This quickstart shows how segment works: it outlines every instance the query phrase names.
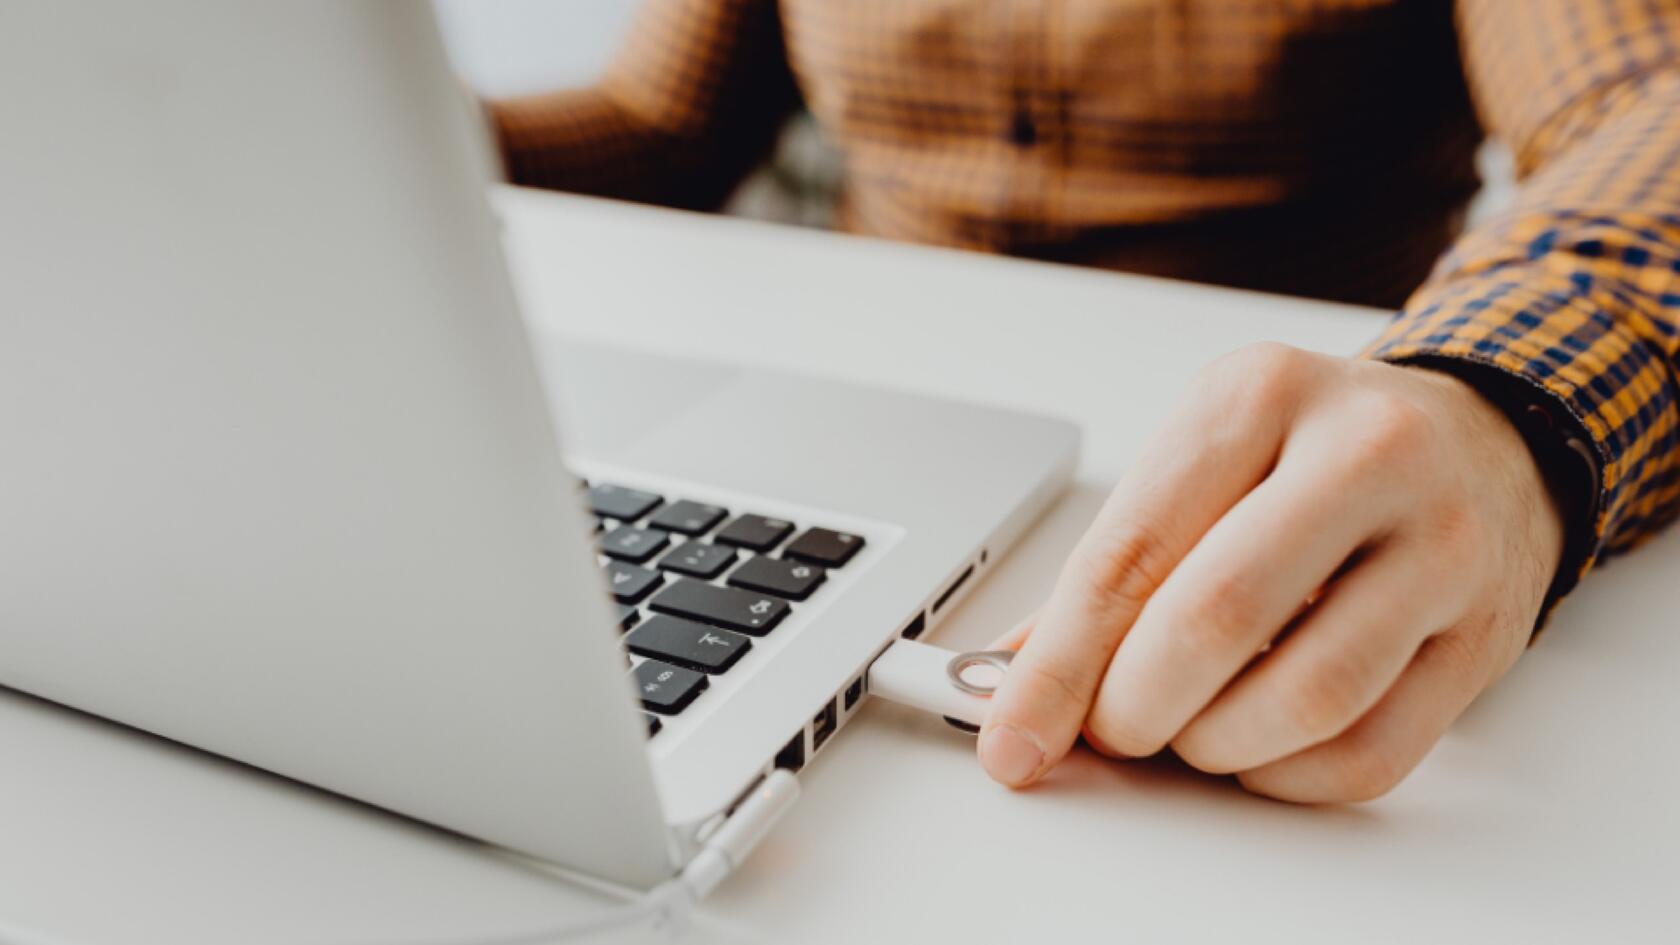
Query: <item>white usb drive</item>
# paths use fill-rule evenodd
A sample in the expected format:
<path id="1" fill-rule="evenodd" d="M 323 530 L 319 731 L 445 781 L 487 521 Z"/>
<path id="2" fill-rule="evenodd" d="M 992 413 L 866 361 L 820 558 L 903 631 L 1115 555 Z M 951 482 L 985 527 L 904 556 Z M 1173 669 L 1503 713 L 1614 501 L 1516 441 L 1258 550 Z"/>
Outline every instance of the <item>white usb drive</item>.
<path id="1" fill-rule="evenodd" d="M 981 651 L 957 652 L 901 638 L 887 648 L 869 668 L 867 689 L 873 695 L 943 716 L 949 720 L 977 729 L 985 718 L 991 695 L 1014 655 L 1012 651 Z"/>

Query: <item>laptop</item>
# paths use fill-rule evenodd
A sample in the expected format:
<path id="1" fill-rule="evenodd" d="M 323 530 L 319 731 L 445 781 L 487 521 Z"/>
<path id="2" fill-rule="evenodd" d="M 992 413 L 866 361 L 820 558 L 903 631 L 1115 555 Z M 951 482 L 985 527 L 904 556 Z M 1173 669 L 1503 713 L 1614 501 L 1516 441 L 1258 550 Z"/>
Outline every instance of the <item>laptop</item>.
<path id="1" fill-rule="evenodd" d="M 379 2 L 157 3 L 24 4 L 7 9 L 0 48 L 0 268 L 0 683 L 620 885 L 649 889 L 677 873 L 723 816 L 774 769 L 807 773 L 864 701 L 870 662 L 897 638 L 920 636 L 950 611 L 1066 485 L 1076 457 L 1078 431 L 1058 420 L 727 365 L 532 341 L 518 313 L 487 192 L 494 164 L 485 132 L 450 71 L 429 5 Z"/>

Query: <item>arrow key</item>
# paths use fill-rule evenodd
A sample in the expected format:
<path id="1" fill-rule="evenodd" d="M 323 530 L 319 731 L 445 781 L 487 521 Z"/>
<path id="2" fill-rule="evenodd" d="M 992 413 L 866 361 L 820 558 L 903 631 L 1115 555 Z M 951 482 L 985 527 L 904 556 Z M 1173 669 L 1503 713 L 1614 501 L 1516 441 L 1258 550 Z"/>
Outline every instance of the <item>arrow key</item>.
<path id="1" fill-rule="evenodd" d="M 712 674 L 725 673 L 752 645 L 751 639 L 740 634 L 687 620 L 663 615 L 656 615 L 644 622 L 625 638 L 628 649 L 637 655 L 665 661 L 678 666 Z"/>
<path id="2" fill-rule="evenodd" d="M 617 561 L 610 561 L 603 570 L 610 592 L 615 600 L 623 604 L 635 604 L 663 582 L 663 576 L 657 571 Z"/>

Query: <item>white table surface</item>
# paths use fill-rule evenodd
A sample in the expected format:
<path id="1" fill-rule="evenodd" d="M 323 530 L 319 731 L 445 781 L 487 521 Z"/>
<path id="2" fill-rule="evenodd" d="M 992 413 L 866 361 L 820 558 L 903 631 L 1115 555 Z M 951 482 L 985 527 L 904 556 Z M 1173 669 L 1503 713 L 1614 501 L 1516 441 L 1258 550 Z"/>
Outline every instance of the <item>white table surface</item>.
<path id="1" fill-rule="evenodd" d="M 1674 604 L 1680 535 L 1673 532 L 1596 573 L 1561 607 L 1546 638 L 1473 707 L 1411 778 L 1383 800 L 1349 808 L 1300 808 L 1252 798 L 1233 785 L 1161 761 L 1115 765 L 1080 750 L 1038 789 L 1014 794 L 983 778 L 970 739 L 910 710 L 872 703 L 802 775 L 803 799 L 744 867 L 705 905 L 694 941 L 838 943 L 904 941 L 1167 942 L 1680 941 L 1672 900 L 1680 889 L 1680 628 Z M 1252 340 L 1273 339 L 1315 349 L 1349 353 L 1381 326 L 1377 312 L 548 195 L 501 194 L 518 285 L 541 344 L 562 333 L 669 353 L 763 363 L 837 378 L 1058 413 L 1083 423 L 1086 447 L 1076 486 L 935 636 L 946 645 L 984 644 L 1044 595 L 1060 562 L 1158 414 L 1205 359 Z M 603 900 L 531 864 L 325 794 L 0 689 L 0 919 L 74 942 L 403 941 L 518 930 L 591 913 Z"/>

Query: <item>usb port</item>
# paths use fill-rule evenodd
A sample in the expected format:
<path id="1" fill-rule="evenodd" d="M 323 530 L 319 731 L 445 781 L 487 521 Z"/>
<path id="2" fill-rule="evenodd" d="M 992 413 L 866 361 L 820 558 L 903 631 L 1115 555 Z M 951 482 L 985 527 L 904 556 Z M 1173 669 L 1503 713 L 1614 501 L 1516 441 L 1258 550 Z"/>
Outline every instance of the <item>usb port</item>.
<path id="1" fill-rule="evenodd" d="M 822 710 L 814 717 L 812 725 L 812 750 L 813 754 L 821 748 L 824 743 L 833 733 L 837 729 L 838 712 L 835 700 L 831 699 L 827 702 Z"/>
<path id="2" fill-rule="evenodd" d="M 775 756 L 774 764 L 776 768 L 786 769 L 797 774 L 803 766 L 805 759 L 805 752 L 804 731 L 799 731 Z"/>
<path id="3" fill-rule="evenodd" d="M 863 691 L 864 681 L 860 676 L 850 684 L 844 692 L 843 701 L 843 708 L 849 712 L 857 703 L 861 697 Z"/>
<path id="4" fill-rule="evenodd" d="M 912 621 L 904 627 L 900 634 L 902 638 L 910 640 L 915 640 L 924 632 L 925 626 L 925 613 L 918 613 Z"/>

